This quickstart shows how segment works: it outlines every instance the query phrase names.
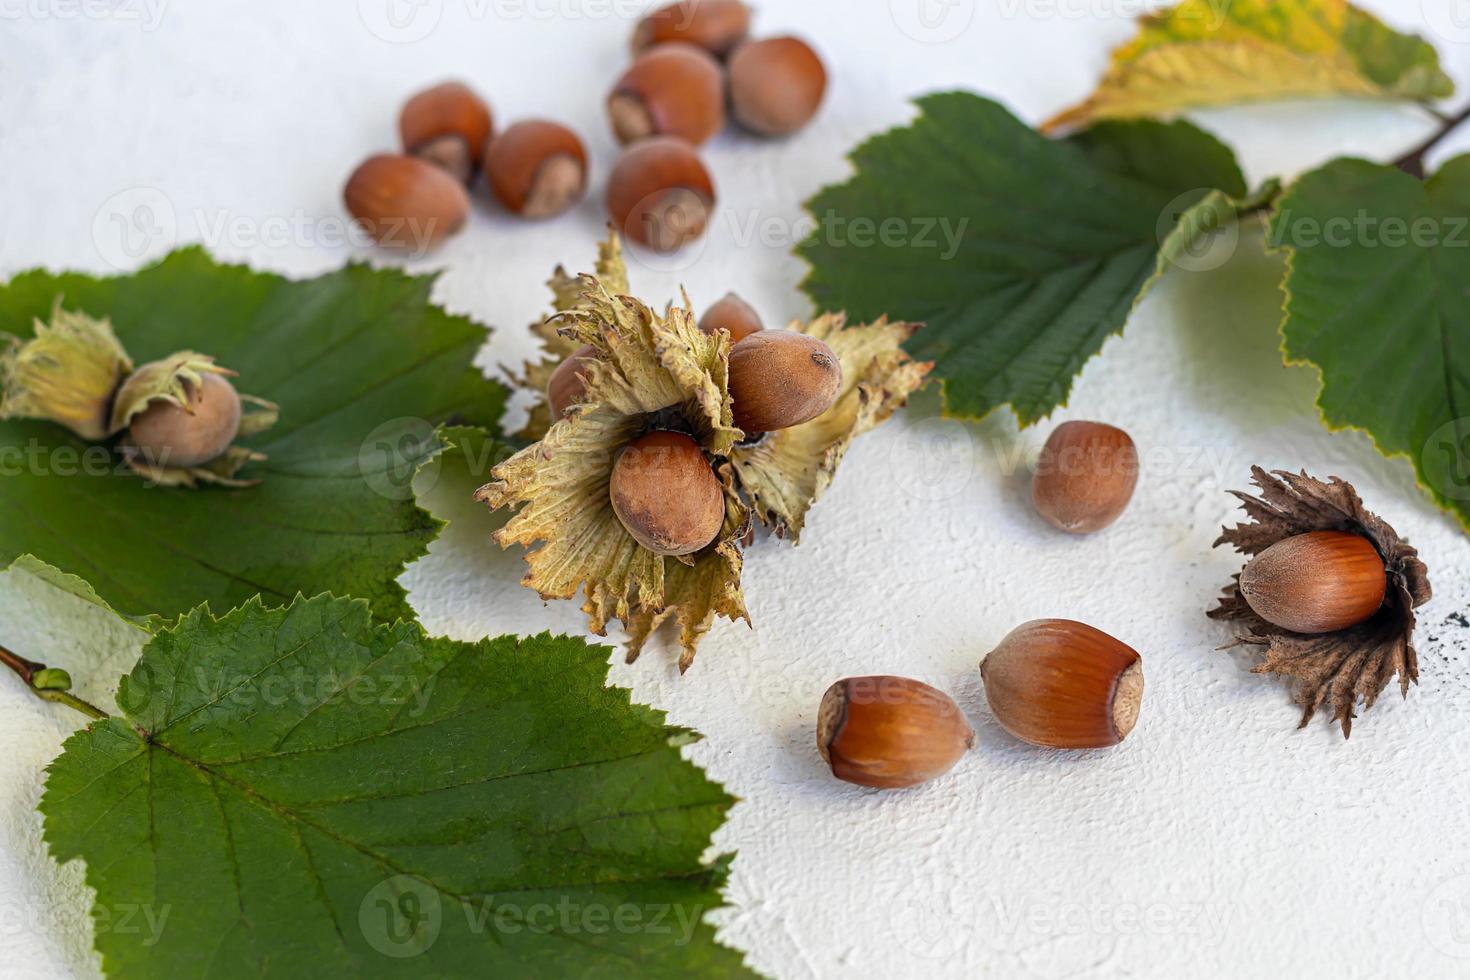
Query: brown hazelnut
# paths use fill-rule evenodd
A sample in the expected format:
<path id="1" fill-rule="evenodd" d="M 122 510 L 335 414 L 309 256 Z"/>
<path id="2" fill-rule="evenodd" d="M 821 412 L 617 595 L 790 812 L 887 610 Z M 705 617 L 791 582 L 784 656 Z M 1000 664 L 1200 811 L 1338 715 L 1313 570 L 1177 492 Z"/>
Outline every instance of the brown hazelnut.
<path id="1" fill-rule="evenodd" d="M 673 43 L 658 46 L 639 56 L 619 80 L 608 98 L 607 107 L 614 132 L 620 143 L 627 144 L 655 135 L 676 136 L 693 145 L 703 144 L 723 127 L 725 98 L 723 72 L 719 64 L 704 50 L 689 44 Z"/>
<path id="2" fill-rule="evenodd" d="M 566 358 L 553 372 L 548 380 L 547 395 L 550 410 L 553 421 L 561 419 L 567 409 L 581 400 L 585 392 L 585 379 L 584 372 L 588 364 L 596 359 L 596 349 L 590 345 L 584 345 Z"/>
<path id="3" fill-rule="evenodd" d="M 239 429 L 242 411 L 241 399 L 230 382 L 218 374 L 205 372 L 200 375 L 201 383 L 185 382 L 187 408 L 162 400 L 154 401 L 132 420 L 129 429 L 130 452 L 137 452 L 146 463 L 163 467 L 188 468 L 198 466 L 218 458 L 230 447 Z"/>
<path id="4" fill-rule="evenodd" d="M 817 748 L 836 778 L 873 788 L 902 788 L 916 785 L 948 772 L 974 743 L 974 734 L 956 703 L 941 691 L 919 681 L 895 676 L 852 677 L 834 683 L 826 692 L 819 707 L 817 725 Z"/>
<path id="5" fill-rule="evenodd" d="M 355 170 L 346 184 L 344 198 L 348 211 L 377 243 L 384 246 L 420 250 L 434 247 L 461 228 L 468 216 L 470 204 L 465 187 L 442 169 L 411 156 L 382 154 L 371 157 Z"/>
<path id="6" fill-rule="evenodd" d="M 815 338 L 791 331 L 763 330 L 746 337 L 731 348 L 729 358 L 729 388 L 735 425 L 749 435 L 796 426 L 817 417 L 829 409 L 835 401 L 842 385 L 842 365 L 830 347 Z"/>
<path id="7" fill-rule="evenodd" d="M 587 179 L 587 158 L 583 143 L 573 131 L 557 123 L 544 120 L 527 120 L 510 126 L 491 141 L 485 152 L 484 167 L 493 193 L 508 210 L 529 218 L 545 218 L 563 213 L 585 194 Z"/>
<path id="8" fill-rule="evenodd" d="M 696 153 L 685 141 L 672 137 L 655 137 L 633 145 L 625 150 L 616 162 L 609 177 L 607 193 L 607 207 L 614 224 L 627 238 L 661 252 L 673 251 L 704 233 L 715 202 L 715 191 L 708 172 Z"/>
<path id="9" fill-rule="evenodd" d="M 481 164 L 484 148 L 492 132 L 492 115 L 486 103 L 468 87 L 458 82 L 446 82 L 419 93 L 409 99 L 400 113 L 399 126 L 404 152 L 440 166 L 466 185 Z"/>
<path id="10" fill-rule="evenodd" d="M 1133 730 L 1140 709 L 1144 684 L 1140 657 L 1137 652 L 1104 632 L 1076 621 L 1054 619 L 1029 622 L 1012 631 L 979 665 L 989 705 L 999 723 L 1014 736 L 1030 743 L 1053 748 L 1096 748 L 1118 744 Z"/>
<path id="11" fill-rule="evenodd" d="M 1051 434 L 1042 450 L 1033 479 L 1032 494 L 1036 511 L 1059 530 L 1080 534 L 1096 532 L 1112 524 L 1126 508 L 1133 494 L 1138 479 L 1138 455 L 1132 439 L 1121 429 L 1099 422 L 1073 421 L 1058 426 Z"/>
<path id="12" fill-rule="evenodd" d="M 699 321 L 700 328 L 706 333 L 712 334 L 719 330 L 726 330 L 730 335 L 732 344 L 740 341 L 752 333 L 763 329 L 763 324 L 757 312 L 746 302 L 734 293 L 730 292 L 706 311 Z"/>
<path id="13" fill-rule="evenodd" d="M 658 555 L 679 556 L 699 551 L 714 540 L 724 523 L 726 509 L 724 492 L 701 448 L 689 435 L 668 431 L 651 431 L 625 447 L 614 464 L 609 487 L 613 509 L 622 524 L 639 544 Z"/>
<path id="14" fill-rule="evenodd" d="M 826 71 L 820 58 L 809 45 L 793 36 L 743 42 L 731 55 L 728 64 L 731 112 L 740 124 L 757 133 L 770 136 L 783 136 L 801 129 L 815 116 L 825 93 Z"/>
<path id="15" fill-rule="evenodd" d="M 1368 620 L 1382 607 L 1388 586 L 1385 564 L 1371 541 L 1357 534 L 1338 531 L 1317 531 L 1286 538 L 1265 549 L 1246 565 L 1239 578 L 1239 592 L 1254 612 L 1272 624 L 1296 633 L 1317 634 L 1346 629 Z"/>
<path id="16" fill-rule="evenodd" d="M 673 42 L 685 42 L 697 45 L 717 57 L 723 58 L 727 52 L 747 35 L 751 18 L 751 8 L 739 0 L 684 0 L 657 9 L 642 20 L 635 31 L 632 44 L 635 55 L 655 45 Z"/>

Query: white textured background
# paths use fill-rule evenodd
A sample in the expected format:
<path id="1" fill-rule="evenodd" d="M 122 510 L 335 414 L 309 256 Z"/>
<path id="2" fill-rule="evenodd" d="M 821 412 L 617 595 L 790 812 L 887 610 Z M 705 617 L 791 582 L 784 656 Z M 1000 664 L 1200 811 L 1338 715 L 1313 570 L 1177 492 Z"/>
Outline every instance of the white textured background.
<path id="1" fill-rule="evenodd" d="M 1173 272 L 1083 376 L 1061 418 L 1100 418 L 1128 428 L 1144 453 L 1146 472 L 1131 510 L 1112 530 L 1083 541 L 1052 534 L 1028 509 L 1022 465 L 1046 430 L 1019 433 L 1005 414 L 973 427 L 940 421 L 923 405 L 857 445 L 797 549 L 766 540 L 749 552 L 744 581 L 756 627 L 718 625 L 682 680 L 668 639 L 612 678 L 709 737 L 688 753 L 743 799 L 715 843 L 739 851 L 721 934 L 771 976 L 1226 977 L 1470 976 L 1470 627 L 1454 618 L 1470 600 L 1470 541 L 1416 492 L 1407 463 L 1383 460 L 1359 434 L 1327 434 L 1316 422 L 1312 372 L 1282 367 L 1275 349 L 1277 268 L 1248 233 L 1228 265 L 1209 274 Z M 601 177 L 615 153 L 600 109 L 641 3 L 612 0 L 422 0 L 400 3 L 394 29 L 386 1 L 0 0 L 0 275 L 37 265 L 114 272 L 187 240 L 261 268 L 310 276 L 360 253 L 341 242 L 340 184 L 361 157 L 394 144 L 396 108 L 410 91 L 453 75 L 487 94 L 501 123 L 534 114 L 561 118 L 583 131 Z M 833 71 L 829 101 L 815 126 L 784 144 L 722 135 L 706 151 L 725 207 L 705 244 L 673 262 L 633 263 L 634 291 L 658 304 L 683 284 L 700 307 L 734 287 L 774 322 L 809 313 L 790 246 L 801 200 L 848 171 L 842 154 L 862 137 L 906 119 L 910 95 L 957 86 L 992 94 L 1033 122 L 1086 94 L 1139 0 L 767 0 L 758 32 L 796 31 L 816 41 Z M 1254 463 L 1342 475 L 1423 552 L 1438 594 L 1422 612 L 1422 683 L 1404 704 L 1391 692 L 1345 742 L 1324 720 L 1299 733 L 1285 686 L 1247 673 L 1247 658 L 1215 651 L 1228 634 L 1202 615 L 1239 560 L 1209 547 Z M 1140 725 L 1124 747 L 1067 756 L 1018 745 L 987 717 L 975 664 L 1013 625 L 1041 615 L 1086 619 L 1142 651 L 1148 686 Z M 34 808 L 47 764 L 77 719 L 0 680 L 0 977 L 95 976 L 80 867 L 56 868 L 45 855 Z M 977 726 L 979 746 L 950 776 L 917 791 L 883 794 L 834 782 L 813 750 L 813 713 L 823 689 L 838 677 L 879 671 L 919 676 L 954 693 Z M 469 230 L 422 267 L 445 269 L 438 298 L 500 329 L 482 363 L 516 362 L 530 350 L 524 327 L 547 303 L 541 284 L 555 262 L 588 269 L 602 221 L 596 194 L 578 211 L 545 225 L 523 225 L 482 204 Z M 404 580 L 429 629 L 467 639 L 500 632 L 582 631 L 574 604 L 545 605 L 518 586 L 520 559 L 487 549 L 483 519 L 446 480 L 433 494 L 435 511 L 460 520 Z M 1424 135 L 1426 121 L 1408 108 L 1314 103 L 1211 112 L 1195 117 L 1236 146 L 1252 181 L 1349 152 L 1386 160 Z M 126 628 L 14 574 L 0 579 L 0 642 L 88 677 L 82 688 L 100 699 L 137 650 Z M 1456 0 L 1376 0 L 1367 4 L 1396 26 L 1429 34 L 1462 84 L 1470 75 L 1470 9 Z M 115 219 L 154 215 L 124 234 Z"/>

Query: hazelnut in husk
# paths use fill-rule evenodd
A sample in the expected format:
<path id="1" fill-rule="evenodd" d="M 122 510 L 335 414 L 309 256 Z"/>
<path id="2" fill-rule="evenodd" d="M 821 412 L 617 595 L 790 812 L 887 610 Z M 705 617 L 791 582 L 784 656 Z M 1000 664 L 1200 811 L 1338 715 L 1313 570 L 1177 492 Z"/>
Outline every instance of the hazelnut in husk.
<path id="1" fill-rule="evenodd" d="M 1234 491 L 1252 521 L 1224 531 L 1215 545 L 1230 544 L 1252 558 L 1208 616 L 1240 623 L 1244 630 L 1235 643 L 1264 647 L 1264 660 L 1252 669 L 1257 673 L 1273 673 L 1294 678 L 1293 698 L 1303 709 L 1300 725 L 1305 727 L 1319 707 L 1327 706 L 1347 738 L 1359 700 L 1369 709 L 1396 674 L 1404 697 L 1419 673 L 1412 637 L 1416 610 L 1432 596 L 1426 568 L 1416 553 L 1384 520 L 1366 510 L 1353 487 L 1338 477 L 1324 483 L 1303 473 L 1252 469 L 1259 496 Z"/>
<path id="2" fill-rule="evenodd" d="M 58 296 L 49 323 L 35 319 L 33 339 L 25 341 L 9 337 L 0 351 L 0 420 L 24 418 L 56 422 L 88 441 L 100 441 L 113 433 L 110 424 L 113 401 L 119 385 L 132 370 L 134 365 L 118 340 L 108 319 L 94 319 L 81 312 L 63 310 Z"/>

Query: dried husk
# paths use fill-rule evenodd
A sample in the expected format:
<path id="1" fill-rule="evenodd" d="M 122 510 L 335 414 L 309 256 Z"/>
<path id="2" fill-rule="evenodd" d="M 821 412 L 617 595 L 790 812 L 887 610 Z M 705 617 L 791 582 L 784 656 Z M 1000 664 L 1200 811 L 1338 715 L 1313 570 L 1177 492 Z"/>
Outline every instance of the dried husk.
<path id="1" fill-rule="evenodd" d="M 60 424 L 87 441 L 100 441 L 117 431 L 109 425 L 113 399 L 123 379 L 134 365 L 118 340 L 108 318 L 96 319 L 78 311 L 63 310 L 58 296 L 49 323 L 34 320 L 34 337 L 27 342 L 11 337 L 0 352 L 0 420 L 23 418 L 45 420 Z"/>
<path id="2" fill-rule="evenodd" d="M 1257 673 L 1272 673 L 1293 678 L 1293 700 L 1304 708 L 1299 728 L 1305 726 L 1320 707 L 1329 706 L 1345 737 L 1350 736 L 1357 702 L 1370 709 L 1395 674 L 1399 677 L 1402 696 L 1418 678 L 1418 661 L 1411 639 L 1416 621 L 1414 609 L 1428 601 L 1432 592 L 1424 563 L 1385 521 L 1365 509 L 1354 487 L 1337 477 L 1326 484 L 1306 475 L 1253 467 L 1252 475 L 1260 496 L 1234 491 L 1253 522 L 1226 529 L 1214 544 L 1230 544 L 1251 557 L 1286 538 L 1314 531 L 1345 531 L 1362 535 L 1373 543 L 1386 564 L 1388 587 L 1384 605 L 1370 620 L 1348 629 L 1326 634 L 1304 635 L 1285 630 L 1258 617 L 1240 594 L 1238 574 L 1209 617 L 1241 623 L 1245 630 L 1232 645 L 1246 644 L 1264 647 L 1264 660 L 1252 669 Z"/>
<path id="3" fill-rule="evenodd" d="M 187 409 L 192 389 L 201 384 L 204 373 L 233 378 L 235 373 L 216 364 L 213 358 L 193 351 L 182 351 L 143 366 L 129 376 L 118 391 L 112 409 L 110 433 L 118 433 L 127 428 L 135 417 L 157 402 L 165 402 Z M 254 485 L 260 481 L 238 479 L 237 475 L 246 464 L 267 459 L 265 455 L 241 446 L 230 446 L 217 458 L 199 466 L 185 467 L 162 466 L 146 458 L 125 440 L 118 446 L 129 467 L 153 484 L 172 487 L 195 488 L 202 484 L 242 487 Z M 279 412 L 276 404 L 241 393 L 242 413 L 236 438 L 247 438 L 267 430 L 278 421 Z"/>

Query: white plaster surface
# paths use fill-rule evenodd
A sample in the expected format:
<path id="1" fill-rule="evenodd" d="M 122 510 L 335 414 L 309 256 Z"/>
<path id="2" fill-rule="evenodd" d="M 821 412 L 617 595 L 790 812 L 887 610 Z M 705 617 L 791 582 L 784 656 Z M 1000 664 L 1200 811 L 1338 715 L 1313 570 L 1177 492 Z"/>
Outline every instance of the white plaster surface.
<path id="1" fill-rule="evenodd" d="M 687 752 L 742 799 L 715 844 L 738 851 L 721 936 L 772 977 L 1470 977 L 1470 630 L 1449 620 L 1470 601 L 1470 541 L 1416 491 L 1407 462 L 1382 459 L 1361 434 L 1329 434 L 1316 421 L 1312 372 L 1282 367 L 1275 346 L 1277 268 L 1248 232 L 1227 264 L 1209 274 L 1174 271 L 1085 372 L 1060 418 L 1099 418 L 1127 427 L 1145 453 L 1145 473 L 1133 506 L 1113 529 L 1083 541 L 1055 535 L 1029 511 L 1022 467 L 1047 428 L 1019 433 L 1006 414 L 970 427 L 935 419 L 932 398 L 856 445 L 797 548 L 762 540 L 748 554 L 745 582 L 755 626 L 719 624 L 682 679 L 668 637 L 612 678 L 708 737 Z M 218 256 L 299 276 L 370 254 L 341 243 L 340 184 L 359 158 L 393 144 L 396 107 L 417 86 L 458 75 L 487 93 L 501 122 L 536 114 L 564 119 L 587 136 L 600 185 L 615 152 L 602 115 L 602 96 L 623 64 L 636 3 L 613 0 L 419 0 L 390 28 L 385 0 L 142 0 L 91 5 L 60 0 L 0 0 L 0 275 L 37 265 L 111 272 L 179 242 L 205 241 Z M 831 96 L 815 126 L 782 144 L 725 134 L 707 149 L 725 207 L 706 241 L 676 262 L 639 260 L 632 267 L 635 292 L 661 303 L 682 284 L 701 307 L 734 287 L 775 321 L 809 314 L 790 240 L 801 200 L 848 171 L 842 154 L 862 137 L 907 119 L 909 96 L 955 87 L 993 94 L 1032 122 L 1084 95 L 1142 2 L 930 0 L 920 22 L 918 0 L 767 2 L 757 30 L 813 37 L 832 66 Z M 1240 562 L 1211 545 L 1253 463 L 1342 475 L 1423 552 L 1437 588 L 1419 635 L 1423 680 L 1404 703 L 1391 691 L 1345 742 L 1324 720 L 1300 732 L 1284 685 L 1248 673 L 1249 657 L 1215 650 L 1229 634 L 1202 614 Z M 1012 626 L 1042 615 L 1082 618 L 1142 651 L 1148 686 L 1139 727 L 1122 748 L 1062 755 L 1017 744 L 988 717 L 975 665 Z M 56 868 L 45 854 L 34 809 L 48 764 L 76 719 L 0 681 L 0 978 L 96 976 L 80 867 Z M 883 794 L 834 782 L 813 750 L 813 717 L 822 690 L 842 675 L 911 674 L 951 691 L 973 720 L 980 743 L 950 776 L 915 791 Z M 500 328 L 481 360 L 489 370 L 529 353 L 525 325 L 545 308 L 543 280 L 556 262 L 587 269 L 602 221 L 597 194 L 571 215 L 523 225 L 482 204 L 467 231 L 418 268 L 444 268 L 438 298 Z M 430 494 L 435 512 L 458 520 L 404 580 L 429 629 L 459 637 L 583 629 L 573 603 L 546 605 L 518 586 L 520 559 L 487 548 L 485 519 L 446 480 Z M 1424 135 L 1428 123 L 1410 109 L 1317 102 L 1202 113 L 1195 118 L 1234 144 L 1252 180 L 1350 152 L 1386 160 Z M 92 609 L 13 575 L 0 580 L 0 641 L 70 668 L 101 701 L 137 649 L 134 633 Z M 1433 33 L 1454 76 L 1470 78 L 1470 38 L 1435 0 L 1374 0 L 1366 4 L 1397 26 Z M 142 203 L 160 220 L 123 238 L 113 215 L 134 216 Z"/>

